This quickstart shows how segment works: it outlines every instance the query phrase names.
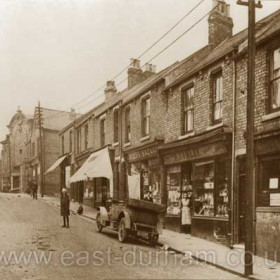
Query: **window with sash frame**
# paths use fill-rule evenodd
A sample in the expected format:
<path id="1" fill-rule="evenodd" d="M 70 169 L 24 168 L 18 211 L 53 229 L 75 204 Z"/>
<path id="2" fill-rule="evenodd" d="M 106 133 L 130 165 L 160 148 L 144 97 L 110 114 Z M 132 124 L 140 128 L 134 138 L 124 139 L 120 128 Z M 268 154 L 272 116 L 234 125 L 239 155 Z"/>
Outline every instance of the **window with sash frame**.
<path id="1" fill-rule="evenodd" d="M 150 133 L 150 97 L 149 97 L 142 99 L 142 137 L 148 136 Z"/>
<path id="2" fill-rule="evenodd" d="M 270 61 L 270 111 L 273 111 L 280 110 L 280 48 L 276 49 L 271 52 Z"/>
<path id="3" fill-rule="evenodd" d="M 193 131 L 194 127 L 194 87 L 192 86 L 185 88 L 182 90 L 183 104 L 183 126 L 182 133 L 185 134 Z"/>
<path id="4" fill-rule="evenodd" d="M 223 102 L 223 82 L 222 71 L 219 71 L 219 72 L 213 75 L 212 78 L 212 118 L 213 124 L 216 124 L 222 122 L 223 112 L 222 108 Z"/>

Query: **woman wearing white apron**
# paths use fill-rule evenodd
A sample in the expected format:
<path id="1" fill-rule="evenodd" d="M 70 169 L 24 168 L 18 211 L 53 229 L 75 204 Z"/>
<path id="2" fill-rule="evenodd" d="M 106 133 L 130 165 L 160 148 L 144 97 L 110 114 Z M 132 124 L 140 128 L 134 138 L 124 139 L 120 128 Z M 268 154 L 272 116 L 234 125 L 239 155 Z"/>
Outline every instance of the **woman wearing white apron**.
<path id="1" fill-rule="evenodd" d="M 181 200 L 181 220 L 182 228 L 183 232 L 188 233 L 186 234 L 191 234 L 191 216 L 190 203 L 190 199 L 187 195 L 187 193 L 183 193 L 183 196 Z"/>

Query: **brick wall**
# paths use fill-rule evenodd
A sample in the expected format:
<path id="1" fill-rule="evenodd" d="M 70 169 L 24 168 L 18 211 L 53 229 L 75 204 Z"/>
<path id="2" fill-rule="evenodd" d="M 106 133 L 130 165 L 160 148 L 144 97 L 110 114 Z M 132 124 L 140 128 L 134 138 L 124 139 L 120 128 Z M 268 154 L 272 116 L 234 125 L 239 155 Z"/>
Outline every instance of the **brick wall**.
<path id="1" fill-rule="evenodd" d="M 182 94 L 181 92 L 183 87 L 193 83 L 194 87 L 194 134 L 199 134 L 206 131 L 213 126 L 212 121 L 212 72 L 220 67 L 222 68 L 223 82 L 223 117 L 222 124 L 232 128 L 232 110 L 233 74 L 233 63 L 227 60 L 220 63 L 218 63 L 210 68 L 205 70 L 199 75 L 197 75 L 182 83 L 173 88 L 171 92 L 166 93 L 165 101 L 164 124 L 164 130 L 165 142 L 170 142 L 178 140 L 178 137 L 182 135 Z"/>

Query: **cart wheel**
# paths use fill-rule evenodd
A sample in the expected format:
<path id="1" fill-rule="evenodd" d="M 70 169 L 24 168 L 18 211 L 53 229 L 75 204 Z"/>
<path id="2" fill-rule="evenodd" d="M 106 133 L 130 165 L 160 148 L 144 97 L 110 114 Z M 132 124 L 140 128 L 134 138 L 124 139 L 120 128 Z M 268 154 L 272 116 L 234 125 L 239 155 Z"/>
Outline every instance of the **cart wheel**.
<path id="1" fill-rule="evenodd" d="M 121 218 L 120 223 L 119 221 L 118 232 L 118 238 L 120 242 L 124 243 L 128 237 L 129 233 L 127 229 L 125 227 L 125 218 Z"/>
<path id="2" fill-rule="evenodd" d="M 102 231 L 103 227 L 100 220 L 100 212 L 98 212 L 96 216 L 96 223 L 97 231 L 100 232 Z"/>
<path id="3" fill-rule="evenodd" d="M 157 245 L 159 237 L 159 234 L 151 234 L 149 238 L 149 241 L 150 245 L 155 246 Z"/>

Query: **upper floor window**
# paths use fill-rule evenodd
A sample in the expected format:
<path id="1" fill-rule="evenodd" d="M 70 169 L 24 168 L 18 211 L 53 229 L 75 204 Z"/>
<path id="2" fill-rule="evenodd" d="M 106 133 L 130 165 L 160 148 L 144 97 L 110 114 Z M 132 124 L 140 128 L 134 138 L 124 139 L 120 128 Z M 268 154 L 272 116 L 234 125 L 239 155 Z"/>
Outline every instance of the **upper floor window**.
<path id="1" fill-rule="evenodd" d="M 150 97 L 149 97 L 142 99 L 142 136 L 146 136 L 150 134 Z"/>
<path id="2" fill-rule="evenodd" d="M 116 110 L 114 110 L 114 143 L 117 143 L 118 142 L 119 132 L 119 112 L 116 108 Z"/>
<path id="3" fill-rule="evenodd" d="M 183 89 L 182 93 L 183 99 L 183 134 L 193 131 L 194 125 L 194 87 L 193 86 Z"/>
<path id="4" fill-rule="evenodd" d="M 72 140 L 73 142 L 72 137 L 72 130 L 70 130 L 69 135 L 69 152 L 72 152 Z"/>
<path id="5" fill-rule="evenodd" d="M 271 62 L 270 81 L 270 92 L 271 96 L 270 101 L 270 106 L 271 110 L 279 110 L 280 108 L 280 47 L 272 52 L 271 58 Z"/>
<path id="6" fill-rule="evenodd" d="M 100 144 L 102 148 L 105 144 L 105 118 L 104 118 L 100 120 Z"/>
<path id="7" fill-rule="evenodd" d="M 85 126 L 84 135 L 85 133 L 84 138 L 84 144 L 86 150 L 88 147 L 88 124 L 86 124 Z"/>
<path id="8" fill-rule="evenodd" d="M 77 130 L 77 152 L 78 154 L 81 150 L 81 127 L 78 127 Z"/>
<path id="9" fill-rule="evenodd" d="M 131 139 L 131 134 L 130 119 L 130 107 L 126 107 L 125 112 L 125 143 L 129 143 Z"/>
<path id="10" fill-rule="evenodd" d="M 218 123 L 222 121 L 223 114 L 222 110 L 223 94 L 223 83 L 222 72 L 218 72 L 217 74 L 213 75 L 212 91 L 213 95 L 212 100 L 213 100 L 212 109 L 213 123 Z"/>
<path id="11" fill-rule="evenodd" d="M 62 154 L 64 154 L 64 135 L 62 135 L 61 140 L 61 141 L 62 147 L 61 145 L 62 149 Z"/>

